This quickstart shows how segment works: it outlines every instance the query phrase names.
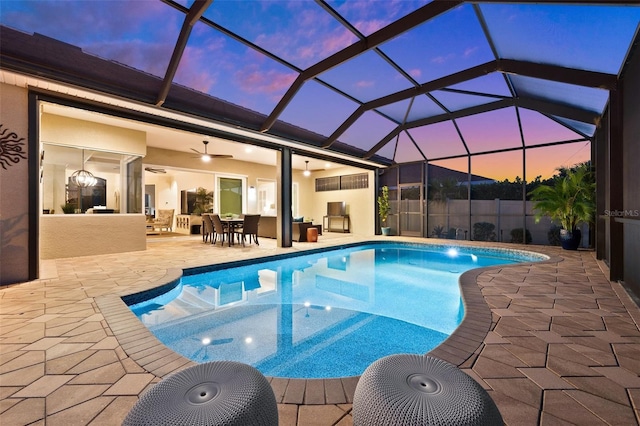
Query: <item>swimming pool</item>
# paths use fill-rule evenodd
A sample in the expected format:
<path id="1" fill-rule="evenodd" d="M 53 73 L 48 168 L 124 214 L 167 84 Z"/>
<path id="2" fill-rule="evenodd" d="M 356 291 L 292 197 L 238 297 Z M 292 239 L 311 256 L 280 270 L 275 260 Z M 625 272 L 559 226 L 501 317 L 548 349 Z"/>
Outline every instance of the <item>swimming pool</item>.
<path id="1" fill-rule="evenodd" d="M 168 291 L 153 298 L 143 295 L 125 300 L 136 315 L 166 346 L 194 361 L 233 360 L 251 364 L 268 376 L 299 378 L 328 378 L 360 375 L 375 359 L 394 353 L 425 353 L 437 346 L 455 330 L 464 315 L 458 284 L 460 274 L 472 268 L 528 261 L 542 260 L 542 256 L 516 251 L 399 243 L 368 244 L 270 258 L 259 263 L 243 262 L 186 270 L 180 282 Z"/>

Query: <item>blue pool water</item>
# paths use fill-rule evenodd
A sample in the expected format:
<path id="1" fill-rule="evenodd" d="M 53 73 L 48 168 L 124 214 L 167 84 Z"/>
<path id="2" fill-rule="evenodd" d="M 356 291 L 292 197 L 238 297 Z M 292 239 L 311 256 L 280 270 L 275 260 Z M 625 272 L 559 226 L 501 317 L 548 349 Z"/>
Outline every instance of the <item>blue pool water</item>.
<path id="1" fill-rule="evenodd" d="M 186 271 L 177 286 L 163 294 L 129 306 L 143 323 L 168 347 L 194 361 L 233 360 L 251 364 L 267 376 L 299 378 L 327 378 L 359 375 L 375 360 L 394 353 L 426 353 L 447 338 L 460 323 L 464 314 L 458 283 L 460 273 L 473 268 L 541 259 L 513 251 L 391 243 L 362 245 L 268 260 L 264 262 L 202 272 L 202 268 Z"/>

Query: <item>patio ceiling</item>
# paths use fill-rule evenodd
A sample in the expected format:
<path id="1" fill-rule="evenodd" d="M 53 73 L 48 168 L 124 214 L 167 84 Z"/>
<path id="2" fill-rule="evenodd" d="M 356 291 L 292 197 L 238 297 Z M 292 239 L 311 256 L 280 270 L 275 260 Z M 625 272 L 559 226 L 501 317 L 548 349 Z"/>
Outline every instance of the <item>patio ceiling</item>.
<path id="1" fill-rule="evenodd" d="M 640 7 L 635 1 L 607 2 L 420 1 L 268 0 L 234 1 L 223 0 L 53 1 L 4 1 L 0 13 L 0 24 L 29 34 L 36 33 L 81 48 L 83 53 L 125 66 L 128 72 L 139 71 L 142 90 L 136 91 L 124 71 L 92 79 L 64 76 L 69 82 L 121 95 L 165 108 L 208 116 L 263 133 L 287 137 L 300 143 L 373 161 L 381 165 L 439 159 L 591 139 L 607 105 L 610 90 L 614 90 L 630 51 L 637 41 L 640 18 Z M 74 65 L 58 63 L 54 68 L 31 58 L 29 63 L 7 47 L 7 37 L 2 45 L 2 67 L 52 73 Z"/>

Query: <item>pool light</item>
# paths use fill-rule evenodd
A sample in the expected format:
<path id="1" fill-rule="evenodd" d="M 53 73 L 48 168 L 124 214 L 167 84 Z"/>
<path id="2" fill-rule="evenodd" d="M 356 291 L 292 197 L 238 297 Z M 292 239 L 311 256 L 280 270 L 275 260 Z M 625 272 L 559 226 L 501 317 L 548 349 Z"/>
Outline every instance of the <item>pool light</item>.
<path id="1" fill-rule="evenodd" d="M 457 257 L 458 255 L 458 250 L 454 248 L 451 248 L 447 250 L 447 255 L 451 257 Z"/>
<path id="2" fill-rule="evenodd" d="M 205 345 L 209 345 L 211 343 L 211 339 L 209 338 L 203 338 L 202 340 L 202 344 Z"/>
<path id="3" fill-rule="evenodd" d="M 252 337 L 246 337 L 244 341 L 245 341 L 246 344 L 251 344 L 253 341 Z"/>

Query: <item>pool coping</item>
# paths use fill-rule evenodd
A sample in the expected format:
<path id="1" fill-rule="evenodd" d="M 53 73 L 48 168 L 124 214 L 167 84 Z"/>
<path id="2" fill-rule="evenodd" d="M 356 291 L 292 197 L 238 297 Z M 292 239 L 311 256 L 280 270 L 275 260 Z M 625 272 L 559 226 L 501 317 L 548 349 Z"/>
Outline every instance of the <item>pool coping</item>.
<path id="1" fill-rule="evenodd" d="M 169 268 L 164 277 L 145 286 L 146 288 L 125 291 L 96 297 L 95 301 L 102 313 L 104 318 L 124 352 L 143 369 L 160 378 L 164 378 L 183 369 L 197 364 L 165 346 L 135 315 L 122 298 L 156 289 L 169 287 L 178 281 L 183 274 L 183 269 Z M 511 250 L 498 248 L 499 251 L 525 252 L 543 256 L 548 259 L 531 262 L 523 262 L 505 265 L 497 265 L 469 270 L 462 274 L 459 279 L 460 290 L 465 312 L 464 318 L 456 330 L 443 342 L 427 354 L 459 366 L 479 351 L 492 325 L 492 312 L 484 297 L 478 284 L 478 277 L 486 272 L 512 267 L 518 267 L 561 262 L 564 258 L 545 255 L 536 251 L 519 249 Z M 360 376 L 325 379 L 310 379 L 267 377 L 272 387 L 278 403 L 308 405 L 335 404 L 349 404 L 353 402 L 353 396 Z M 468 245 L 458 241 L 445 246 L 461 246 L 487 248 L 487 246 Z M 415 245 L 437 246 L 443 243 L 421 242 Z M 264 260 L 273 256 L 253 257 L 250 262 Z M 345 247 L 344 243 L 334 246 L 327 246 L 324 250 Z M 215 265 L 219 267 L 234 262 L 225 262 Z M 374 241 L 365 241 L 356 245 L 363 245 Z"/>

